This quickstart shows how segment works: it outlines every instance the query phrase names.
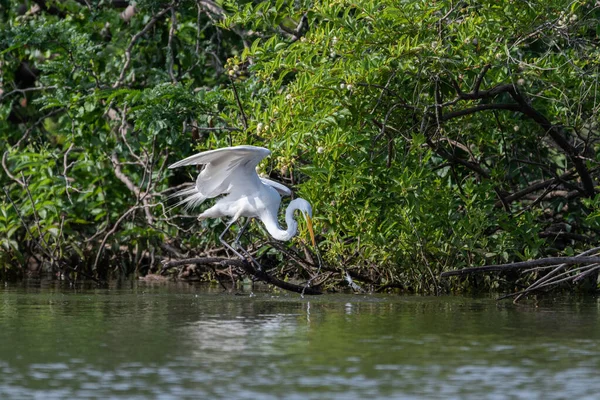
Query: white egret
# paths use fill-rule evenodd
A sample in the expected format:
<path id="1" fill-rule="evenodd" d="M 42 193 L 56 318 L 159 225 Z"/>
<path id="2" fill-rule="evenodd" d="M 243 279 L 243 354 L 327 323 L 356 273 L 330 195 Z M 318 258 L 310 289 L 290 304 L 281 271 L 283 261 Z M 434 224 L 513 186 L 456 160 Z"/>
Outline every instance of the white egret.
<path id="1" fill-rule="evenodd" d="M 285 212 L 286 230 L 280 227 L 277 216 L 281 201 L 280 195 L 290 196 L 292 192 L 287 187 L 271 180 L 259 177 L 255 169 L 260 161 L 272 153 L 266 148 L 245 145 L 217 149 L 196 154 L 170 165 L 169 169 L 190 165 L 203 164 L 203 168 L 198 176 L 194 187 L 177 192 L 174 196 L 186 196 L 176 205 L 184 205 L 188 208 L 198 206 L 207 199 L 214 198 L 223 195 L 214 205 L 199 215 L 198 219 L 202 220 L 210 218 L 231 217 L 225 229 L 219 237 L 220 242 L 244 261 L 245 257 L 228 244 L 223 238 L 234 222 L 243 217 L 260 219 L 271 236 L 280 241 L 290 240 L 297 232 L 298 225 L 294 217 L 294 212 L 299 209 L 305 218 L 312 243 L 315 247 L 314 234 L 312 224 L 312 207 L 306 200 L 298 198 L 290 202 Z M 239 239 L 246 225 L 243 225 L 234 242 L 260 269 L 260 265 L 240 246 Z"/>

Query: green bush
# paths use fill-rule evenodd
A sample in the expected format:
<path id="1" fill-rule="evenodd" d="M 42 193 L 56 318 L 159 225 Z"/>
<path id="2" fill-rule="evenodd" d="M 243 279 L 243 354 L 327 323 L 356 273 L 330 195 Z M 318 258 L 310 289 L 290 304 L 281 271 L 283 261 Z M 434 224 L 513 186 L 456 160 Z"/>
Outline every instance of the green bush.
<path id="1" fill-rule="evenodd" d="M 190 216 L 180 216 L 164 202 L 172 188 L 194 178 L 189 170 L 170 172 L 165 166 L 196 151 L 235 144 L 256 144 L 270 148 L 274 155 L 261 166 L 261 171 L 292 186 L 313 204 L 319 239 L 331 285 L 344 281 L 345 273 L 377 287 L 401 287 L 420 292 L 438 292 L 440 272 L 475 265 L 499 263 L 582 251 L 598 239 L 598 127 L 599 9 L 587 2 L 545 1 L 528 2 L 327 1 L 323 2 L 140 2 L 131 17 L 119 1 L 92 4 L 82 2 L 48 3 L 38 0 L 39 9 L 19 15 L 17 2 L 2 2 L 0 42 L 0 137 L 5 145 L 3 185 L 8 194 L 2 203 L 0 257 L 5 265 L 25 270 L 41 265 L 57 271 L 103 276 L 115 268 L 127 272 L 159 272 L 161 258 L 203 254 L 214 247 L 221 225 L 212 221 L 199 224 Z M 302 233 L 290 251 L 302 248 Z M 484 287 L 497 284 L 487 279 Z"/>

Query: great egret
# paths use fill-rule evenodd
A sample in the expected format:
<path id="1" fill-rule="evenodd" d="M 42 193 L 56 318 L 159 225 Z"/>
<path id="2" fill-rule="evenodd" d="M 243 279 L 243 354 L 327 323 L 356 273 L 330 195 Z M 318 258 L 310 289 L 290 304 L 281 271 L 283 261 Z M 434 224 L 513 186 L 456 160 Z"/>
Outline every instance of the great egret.
<path id="1" fill-rule="evenodd" d="M 315 247 L 315 242 L 312 221 L 312 207 L 306 200 L 299 198 L 291 201 L 286 210 L 285 217 L 287 229 L 281 229 L 277 216 L 281 201 L 280 195 L 290 196 L 292 192 L 287 187 L 271 180 L 259 177 L 255 168 L 261 160 L 271 154 L 270 150 L 260 147 L 244 145 L 217 149 L 199 153 L 170 165 L 170 169 L 189 165 L 204 164 L 203 168 L 198 176 L 194 187 L 177 192 L 174 196 L 186 196 L 176 205 L 185 205 L 188 209 L 197 206 L 207 199 L 223 195 L 214 205 L 199 215 L 198 220 L 210 218 L 231 217 L 225 229 L 219 237 L 220 242 L 244 261 L 245 257 L 228 244 L 223 238 L 234 222 L 243 217 L 260 219 L 271 236 L 279 241 L 287 241 L 296 235 L 298 226 L 294 216 L 295 210 L 300 210 L 305 218 L 312 243 Z M 239 239 L 246 225 L 243 225 L 234 242 L 260 269 L 260 265 L 239 245 Z"/>

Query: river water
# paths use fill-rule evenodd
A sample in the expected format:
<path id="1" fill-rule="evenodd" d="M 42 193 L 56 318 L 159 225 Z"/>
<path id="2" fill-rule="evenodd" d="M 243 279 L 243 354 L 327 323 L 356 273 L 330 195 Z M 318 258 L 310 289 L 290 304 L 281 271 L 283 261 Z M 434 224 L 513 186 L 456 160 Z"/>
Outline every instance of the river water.
<path id="1" fill-rule="evenodd" d="M 0 286 L 0 399 L 81 399 L 102 398 L 125 399 L 442 399 L 600 399 L 600 300 L 596 298 L 557 298 L 514 305 L 510 302 L 497 302 L 492 298 L 345 295 L 329 295 L 301 299 L 297 294 L 247 292 L 236 295 L 212 289 L 181 284 L 159 284 L 125 282 L 105 288 L 72 288 L 51 282 Z"/>

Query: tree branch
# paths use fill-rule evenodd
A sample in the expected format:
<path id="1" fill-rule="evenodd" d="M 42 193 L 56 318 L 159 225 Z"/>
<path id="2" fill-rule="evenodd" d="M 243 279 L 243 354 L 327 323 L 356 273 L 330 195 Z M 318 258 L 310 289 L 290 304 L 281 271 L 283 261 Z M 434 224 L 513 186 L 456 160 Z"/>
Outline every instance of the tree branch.
<path id="1" fill-rule="evenodd" d="M 282 289 L 302 294 L 313 295 L 319 295 L 323 293 L 318 290 L 310 287 L 301 286 L 286 282 L 272 276 L 263 271 L 258 270 L 249 263 L 241 260 L 209 257 L 203 258 L 193 258 L 169 261 L 163 264 L 162 272 L 170 268 L 181 265 L 190 264 L 202 264 L 202 265 L 218 263 L 225 265 L 230 265 L 240 267 L 247 273 L 259 279 L 264 282 Z"/>
<path id="2" fill-rule="evenodd" d="M 244 131 L 248 129 L 248 123 L 247 118 L 245 113 L 240 99 L 238 93 L 237 89 L 233 80 L 231 76 L 229 78 L 232 86 L 236 101 L 242 118 L 242 122 L 244 127 Z"/>
<path id="3" fill-rule="evenodd" d="M 153 27 L 158 20 L 172 9 L 175 5 L 174 1 L 169 6 L 153 16 L 143 29 L 139 32 L 133 36 L 125 52 L 125 63 L 122 68 L 119 77 L 115 83 L 113 84 L 113 88 L 118 88 L 122 83 L 124 79 L 125 74 L 131 63 L 131 52 L 136 42 L 147 32 Z"/>
<path id="4" fill-rule="evenodd" d="M 555 257 L 505 264 L 491 265 L 478 267 L 466 268 L 459 270 L 443 272 L 440 276 L 443 277 L 458 276 L 462 276 L 475 273 L 488 272 L 498 272 L 523 269 L 527 268 L 552 265 L 560 264 L 569 265 L 583 264 L 596 263 L 600 263 L 600 257 L 596 256 L 595 257 L 585 256 L 583 257 L 577 256 L 571 257 Z"/>
<path id="5" fill-rule="evenodd" d="M 497 86 L 488 90 L 480 91 L 476 81 L 475 90 L 469 93 L 458 92 L 458 97 L 453 101 L 447 104 L 452 104 L 459 100 L 480 100 L 495 97 L 506 92 L 518 104 L 514 105 L 489 105 L 485 104 L 479 105 L 470 109 L 457 111 L 453 113 L 447 114 L 447 117 L 454 117 L 471 113 L 487 109 L 508 109 L 514 111 L 520 112 L 534 121 L 542 128 L 565 153 L 573 163 L 582 182 L 585 193 L 589 196 L 595 195 L 594 183 L 584 162 L 577 149 L 567 140 L 565 129 L 561 126 L 552 124 L 547 117 L 538 111 L 529 104 L 513 84 L 505 84 Z"/>
<path id="6" fill-rule="evenodd" d="M 55 85 L 54 85 L 49 86 L 36 87 L 22 88 L 24 89 L 16 88 L 9 92 L 3 93 L 0 92 L 0 100 L 4 99 L 4 98 L 16 93 L 20 93 L 22 94 L 27 92 L 40 91 L 57 89 L 59 87 Z M 63 87 L 66 89 L 69 87 Z"/>
<path id="7" fill-rule="evenodd" d="M 447 121 L 451 119 L 472 114 L 475 113 L 486 110 L 507 110 L 516 112 L 520 111 L 520 106 L 516 104 L 495 104 L 480 104 L 470 108 L 455 111 L 444 114 L 440 117 L 442 121 Z"/>
<path id="8" fill-rule="evenodd" d="M 505 197 L 504 200 L 508 203 L 510 203 L 520 199 L 529 194 L 548 187 L 562 180 L 570 178 L 574 175 L 575 171 L 570 171 L 563 174 L 558 177 L 535 183 L 519 191 Z M 502 205 L 499 203 L 495 203 L 497 207 Z"/>
<path id="9" fill-rule="evenodd" d="M 428 144 L 436 153 L 450 162 L 462 165 L 467 168 L 479 174 L 484 177 L 489 179 L 491 176 L 489 172 L 485 170 L 477 164 L 460 158 L 451 153 L 439 146 L 436 146 L 431 139 L 427 139 Z"/>

